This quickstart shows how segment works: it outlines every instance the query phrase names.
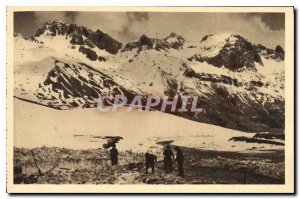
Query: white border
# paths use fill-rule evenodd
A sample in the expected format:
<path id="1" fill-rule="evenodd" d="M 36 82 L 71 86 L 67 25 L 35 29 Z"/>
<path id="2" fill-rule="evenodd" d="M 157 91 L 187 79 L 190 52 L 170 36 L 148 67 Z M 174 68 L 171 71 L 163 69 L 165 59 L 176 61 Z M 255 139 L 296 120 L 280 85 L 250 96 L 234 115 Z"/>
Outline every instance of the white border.
<path id="1" fill-rule="evenodd" d="M 5 134 L 6 130 L 6 114 L 4 110 L 6 109 L 6 66 L 5 68 L 6 60 L 6 38 L 4 35 L 6 35 L 6 6 L 21 6 L 25 5 L 30 6 L 46 6 L 50 5 L 52 6 L 61 5 L 84 6 L 92 6 L 96 5 L 101 6 L 107 5 L 112 6 L 167 6 L 214 6 L 282 6 L 293 5 L 299 8 L 300 4 L 298 0 L 287 0 L 283 1 L 277 0 L 268 1 L 256 0 L 246 1 L 234 0 L 220 1 L 218 0 L 202 1 L 197 2 L 192 0 L 187 0 L 183 1 L 177 0 L 163 0 L 165 1 L 157 0 L 141 1 L 129 0 L 123 1 L 111 0 L 106 2 L 102 1 L 75 0 L 69 1 L 53 0 L 49 1 L 31 0 L 22 1 L 16 0 L 6 0 L 1 2 L 0 7 L 0 35 L 2 35 L 0 38 L 1 48 L 0 58 L 1 62 L 0 73 L 0 99 L 0 110 L 2 110 L 0 114 L 0 150 L 3 154 L 6 149 L 6 138 Z M 0 158 L 0 176 L 1 187 L 0 198 L 9 198 L 9 195 L 6 194 L 6 158 L 4 154 Z M 49 198 L 55 197 L 56 198 L 62 198 L 65 196 L 59 196 L 46 196 Z M 299 93 L 299 86 L 297 81 L 297 93 Z M 20 196 L 17 198 L 28 198 L 25 196 Z M 296 57 L 300 56 L 300 52 L 297 52 Z M 297 143 L 299 143 L 300 136 L 298 136 Z M 255 196 L 257 198 L 261 198 L 265 196 Z M 297 74 L 298 78 L 300 73 L 298 69 Z M 297 26 L 298 27 L 299 20 L 296 20 Z M 211 198 L 217 198 L 221 196 L 214 196 Z M 297 158 L 299 158 L 299 153 L 297 153 Z M 299 191 L 299 182 L 297 188 Z M 73 198 L 77 196 L 68 196 Z M 300 121 L 299 117 L 296 122 Z M 300 177 L 298 173 L 297 178 Z M 268 196 L 273 198 L 275 196 Z M 156 198 L 160 198 L 158 195 Z"/>

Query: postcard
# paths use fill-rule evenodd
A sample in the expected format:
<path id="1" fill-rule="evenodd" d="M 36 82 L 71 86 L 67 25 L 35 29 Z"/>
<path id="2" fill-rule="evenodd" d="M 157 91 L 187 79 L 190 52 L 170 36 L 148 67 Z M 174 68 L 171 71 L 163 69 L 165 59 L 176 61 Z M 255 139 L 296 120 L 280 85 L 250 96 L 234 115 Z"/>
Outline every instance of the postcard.
<path id="1" fill-rule="evenodd" d="M 294 7 L 7 7 L 7 192 L 12 193 L 294 193 Z"/>

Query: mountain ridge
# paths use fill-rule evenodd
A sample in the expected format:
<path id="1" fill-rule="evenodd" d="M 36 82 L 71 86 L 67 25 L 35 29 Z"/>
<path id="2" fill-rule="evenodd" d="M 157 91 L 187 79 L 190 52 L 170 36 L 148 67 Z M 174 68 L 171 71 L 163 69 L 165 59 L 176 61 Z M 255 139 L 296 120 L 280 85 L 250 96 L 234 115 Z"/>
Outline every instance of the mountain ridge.
<path id="1" fill-rule="evenodd" d="M 177 95 L 197 96 L 205 111 L 199 114 L 189 113 L 170 113 L 175 115 L 199 122 L 203 122 L 229 128 L 246 131 L 284 131 L 284 49 L 278 45 L 275 49 L 270 49 L 259 44 L 253 44 L 242 36 L 230 33 L 205 36 L 197 42 L 190 42 L 175 33 L 171 33 L 167 37 L 160 39 L 153 38 L 143 35 L 138 40 L 123 44 L 100 30 L 92 31 L 85 27 L 74 24 L 66 24 L 55 20 L 47 23 L 37 31 L 36 36 L 26 40 L 21 35 L 15 34 L 15 61 L 14 65 L 15 81 L 14 95 L 19 98 L 39 103 L 57 109 L 87 108 L 96 106 L 97 98 L 104 93 L 114 96 L 118 94 L 123 94 L 131 99 L 136 95 L 146 96 L 153 95 L 161 97 L 166 96 L 173 97 Z"/>

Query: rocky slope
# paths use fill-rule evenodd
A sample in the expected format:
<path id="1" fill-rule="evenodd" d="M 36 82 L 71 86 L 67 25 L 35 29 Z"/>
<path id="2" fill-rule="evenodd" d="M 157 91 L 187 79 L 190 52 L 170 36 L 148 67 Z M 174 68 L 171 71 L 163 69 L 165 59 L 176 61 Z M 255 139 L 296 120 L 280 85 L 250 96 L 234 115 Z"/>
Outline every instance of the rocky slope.
<path id="1" fill-rule="evenodd" d="M 136 95 L 155 95 L 160 97 L 167 96 L 172 97 L 177 94 L 181 96 L 185 95 L 198 96 L 204 110 L 201 114 L 187 113 L 174 113 L 177 115 L 189 119 L 244 131 L 259 131 L 284 132 L 284 51 L 282 47 L 278 46 L 273 50 L 258 44 L 254 44 L 239 35 L 233 34 L 208 35 L 196 42 L 189 42 L 180 36 L 173 33 L 162 39 L 151 38 L 144 35 L 136 41 L 124 44 L 116 40 L 99 30 L 93 31 L 85 27 L 74 24 L 66 24 L 60 21 L 49 21 L 43 27 L 39 29 L 34 37 L 27 39 L 15 33 L 14 75 L 15 79 L 14 95 L 18 98 L 59 109 L 65 109 L 95 107 L 97 99 L 101 94 L 107 94 L 113 96 L 117 94 L 124 94 L 131 99 Z"/>

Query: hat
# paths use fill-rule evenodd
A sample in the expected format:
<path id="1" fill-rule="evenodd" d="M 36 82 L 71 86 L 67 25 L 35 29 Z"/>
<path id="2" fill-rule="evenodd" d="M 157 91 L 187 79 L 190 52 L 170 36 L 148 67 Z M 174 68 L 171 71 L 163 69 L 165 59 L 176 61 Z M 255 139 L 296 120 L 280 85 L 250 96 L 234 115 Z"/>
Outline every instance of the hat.
<path id="1" fill-rule="evenodd" d="M 152 154 L 153 154 L 153 151 L 152 150 L 148 150 L 147 153 Z"/>

